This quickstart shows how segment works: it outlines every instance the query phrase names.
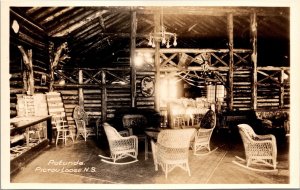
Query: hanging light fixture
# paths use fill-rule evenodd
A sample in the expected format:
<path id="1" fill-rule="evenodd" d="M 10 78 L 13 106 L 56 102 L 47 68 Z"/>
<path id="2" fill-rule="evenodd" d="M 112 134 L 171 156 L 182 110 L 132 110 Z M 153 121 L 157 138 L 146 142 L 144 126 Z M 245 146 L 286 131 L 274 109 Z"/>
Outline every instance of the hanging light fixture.
<path id="1" fill-rule="evenodd" d="M 149 38 L 148 45 L 154 48 L 155 48 L 156 41 L 157 42 L 161 43 L 162 46 L 166 46 L 166 48 L 170 48 L 171 46 L 170 42 L 175 48 L 177 45 L 177 37 L 176 33 L 168 32 L 167 33 L 166 28 L 163 24 L 163 10 L 162 8 L 160 19 L 160 31 L 158 32 L 152 32 L 149 34 Z M 173 39 L 173 43 L 171 42 Z"/>

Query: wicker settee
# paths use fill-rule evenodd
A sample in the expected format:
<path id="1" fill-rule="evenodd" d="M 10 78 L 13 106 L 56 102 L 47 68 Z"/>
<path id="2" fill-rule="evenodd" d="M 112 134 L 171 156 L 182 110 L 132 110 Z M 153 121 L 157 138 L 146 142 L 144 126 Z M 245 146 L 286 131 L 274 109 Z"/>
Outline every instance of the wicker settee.
<path id="1" fill-rule="evenodd" d="M 289 116 L 289 110 L 255 110 L 255 112 L 257 120 L 260 124 L 263 131 L 263 134 L 270 134 L 268 133 L 274 134 L 279 142 L 284 141 L 286 136 L 290 133 Z"/>

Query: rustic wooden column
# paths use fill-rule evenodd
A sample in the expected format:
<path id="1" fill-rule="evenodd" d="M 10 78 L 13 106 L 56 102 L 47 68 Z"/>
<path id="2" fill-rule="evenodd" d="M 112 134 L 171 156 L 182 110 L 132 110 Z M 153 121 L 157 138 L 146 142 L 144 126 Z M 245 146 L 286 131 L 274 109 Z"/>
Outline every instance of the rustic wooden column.
<path id="1" fill-rule="evenodd" d="M 136 11 L 132 11 L 134 12 L 131 12 L 131 27 L 130 44 L 130 58 L 131 76 L 131 106 L 134 107 L 136 106 L 136 75 L 135 58 L 136 38 L 137 21 L 136 18 Z"/>
<path id="2" fill-rule="evenodd" d="M 50 75 L 49 90 L 51 92 L 53 92 L 54 88 L 53 89 L 54 81 L 54 69 L 53 65 L 54 49 L 54 44 L 53 42 L 49 42 L 49 55 L 50 71 Z"/>
<path id="3" fill-rule="evenodd" d="M 250 31 L 252 47 L 251 61 L 252 67 L 252 98 L 251 96 L 252 104 L 252 109 L 257 109 L 257 20 L 256 13 L 252 13 L 250 17 Z"/>
<path id="4" fill-rule="evenodd" d="M 54 58 L 50 58 L 50 61 L 52 60 L 52 62 L 50 62 L 50 80 L 49 89 L 50 92 L 54 90 L 53 86 L 54 82 L 54 71 L 58 64 L 61 58 L 62 52 L 63 50 L 67 48 L 67 42 L 64 42 L 63 44 L 58 47 L 55 53 L 54 55 L 53 53 Z M 50 50 L 52 44 L 48 45 L 50 46 L 49 48 Z M 50 51 L 51 53 L 51 50 Z M 51 54 L 50 55 L 51 57 Z"/>
<path id="5" fill-rule="evenodd" d="M 83 108 L 84 108 L 84 98 L 83 91 L 82 87 L 79 87 L 78 90 L 79 102 L 79 106 Z M 80 69 L 78 74 L 79 78 L 78 76 L 79 79 L 78 80 L 79 84 L 83 84 L 83 73 L 82 69 Z"/>
<path id="6" fill-rule="evenodd" d="M 154 60 L 155 68 L 155 108 L 159 113 L 160 111 L 160 51 L 160 42 L 154 40 L 155 46 L 155 56 Z M 160 31 L 160 16 L 157 12 L 154 16 L 154 22 L 155 26 L 154 31 L 155 33 Z"/>
<path id="7" fill-rule="evenodd" d="M 25 51 L 23 47 L 22 46 L 18 46 L 19 49 L 22 55 L 22 58 L 25 65 L 25 69 L 23 73 L 23 75 L 24 87 L 27 92 L 27 95 L 33 95 L 34 93 L 34 77 L 32 61 L 32 49 L 28 50 L 27 53 Z"/>
<path id="8" fill-rule="evenodd" d="M 234 56 L 233 51 L 234 47 L 233 34 L 234 33 L 233 28 L 233 16 L 232 14 L 228 14 L 227 17 L 227 26 L 229 41 L 228 45 L 229 49 L 229 66 L 228 81 L 229 85 L 228 98 L 227 103 L 229 110 L 233 110 L 233 81 L 234 63 Z"/>
<path id="9" fill-rule="evenodd" d="M 283 77 L 285 74 L 283 68 L 281 71 L 279 81 L 280 79 L 280 90 L 279 103 L 279 107 L 282 108 L 284 107 L 284 77 Z"/>
<path id="10" fill-rule="evenodd" d="M 101 103 L 102 109 L 101 107 L 101 112 L 102 124 L 106 121 L 107 113 L 107 97 L 106 80 L 106 75 L 105 70 L 102 70 L 101 72 L 101 76 L 102 90 Z"/>

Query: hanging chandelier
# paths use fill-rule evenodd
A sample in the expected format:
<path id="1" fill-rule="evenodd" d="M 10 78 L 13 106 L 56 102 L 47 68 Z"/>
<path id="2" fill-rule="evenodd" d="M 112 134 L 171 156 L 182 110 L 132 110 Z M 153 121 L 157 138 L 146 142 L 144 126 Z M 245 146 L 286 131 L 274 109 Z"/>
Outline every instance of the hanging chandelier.
<path id="1" fill-rule="evenodd" d="M 171 43 L 175 48 L 177 45 L 177 37 L 176 33 L 168 32 L 167 33 L 166 28 L 163 24 L 163 9 L 160 18 L 160 31 L 156 32 L 151 32 L 149 35 L 149 40 L 148 45 L 154 48 L 157 42 L 161 43 L 162 46 L 166 46 L 166 48 L 170 48 L 171 47 Z"/>

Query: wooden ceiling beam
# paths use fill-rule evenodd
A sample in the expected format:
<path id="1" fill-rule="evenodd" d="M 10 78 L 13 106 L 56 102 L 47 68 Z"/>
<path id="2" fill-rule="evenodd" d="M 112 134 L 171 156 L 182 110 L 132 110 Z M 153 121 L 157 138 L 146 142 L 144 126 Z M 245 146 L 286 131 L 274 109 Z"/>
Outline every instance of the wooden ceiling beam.
<path id="1" fill-rule="evenodd" d="M 101 26 L 104 31 L 106 30 L 106 28 L 104 20 L 101 14 L 98 18 L 100 26 Z"/>
<path id="2" fill-rule="evenodd" d="M 58 10 L 60 8 L 56 7 L 50 7 L 48 8 L 43 10 L 39 13 L 35 14 L 28 14 L 31 15 L 32 18 L 38 22 L 40 22 L 41 20 L 45 20 L 43 19 L 48 17 L 48 15 L 52 15 L 54 11 Z"/>
<path id="3" fill-rule="evenodd" d="M 87 27 L 84 26 L 86 25 L 84 25 L 76 30 L 74 31 L 72 31 L 71 36 L 75 39 L 77 39 L 82 38 L 90 33 L 90 31 L 94 32 L 95 30 L 99 30 L 98 27 L 99 23 L 97 22 L 93 23 L 95 24 L 91 24 Z"/>
<path id="4" fill-rule="evenodd" d="M 91 14 L 85 18 L 81 20 L 82 19 L 74 19 L 68 23 L 66 24 L 61 25 L 59 28 L 51 32 L 50 31 L 50 35 L 54 36 L 55 37 L 59 37 L 64 36 L 70 33 L 80 27 L 93 20 L 97 18 L 101 15 L 107 12 L 106 10 L 99 10 L 101 11 L 97 11 Z M 64 28 L 63 30 L 59 30 L 62 28 Z M 79 22 L 77 21 L 80 20 Z"/>
<path id="5" fill-rule="evenodd" d="M 41 25 L 43 25 L 49 22 L 62 15 L 75 8 L 73 7 L 67 7 L 58 12 L 52 15 L 50 15 L 47 17 L 42 21 L 41 20 Z"/>
<path id="6" fill-rule="evenodd" d="M 33 30 L 38 30 L 38 31 L 43 33 L 41 34 L 45 34 L 46 32 L 46 30 L 42 27 L 35 23 L 31 20 L 25 16 L 20 14 L 16 12 L 12 9 L 10 9 L 10 13 L 17 18 L 22 20 L 22 21 L 27 23 L 35 29 Z"/>
<path id="7" fill-rule="evenodd" d="M 26 14 L 33 14 L 43 8 L 44 7 L 33 7 L 29 8 L 26 12 Z"/>
<path id="8" fill-rule="evenodd" d="M 231 13 L 235 16 L 236 15 L 249 15 L 254 12 L 259 16 L 289 16 L 289 9 L 286 7 L 244 7 L 240 6 L 234 7 L 224 6 L 220 7 L 198 6 L 192 6 L 194 7 L 188 6 L 176 6 L 172 7 L 163 7 L 163 14 L 186 14 L 197 15 L 218 16 L 222 16 L 227 15 Z M 154 14 L 161 10 L 159 9 L 161 8 L 153 7 L 143 7 L 141 8 L 137 7 L 137 12 L 140 14 Z"/>
<path id="9" fill-rule="evenodd" d="M 117 23 L 125 19 L 125 18 L 130 16 L 129 13 L 127 14 L 119 15 L 119 17 L 118 17 L 111 22 L 106 25 L 106 28 L 110 28 L 110 27 L 115 25 Z"/>
<path id="10" fill-rule="evenodd" d="M 59 15 L 60 16 L 56 17 L 52 20 L 48 22 L 43 25 L 44 26 L 50 30 L 53 30 L 57 28 L 61 25 L 68 23 L 74 19 L 75 18 L 80 17 L 80 15 L 85 14 L 86 14 L 86 9 L 82 7 L 78 8 L 76 7 L 72 7 L 71 9 L 64 13 Z"/>

